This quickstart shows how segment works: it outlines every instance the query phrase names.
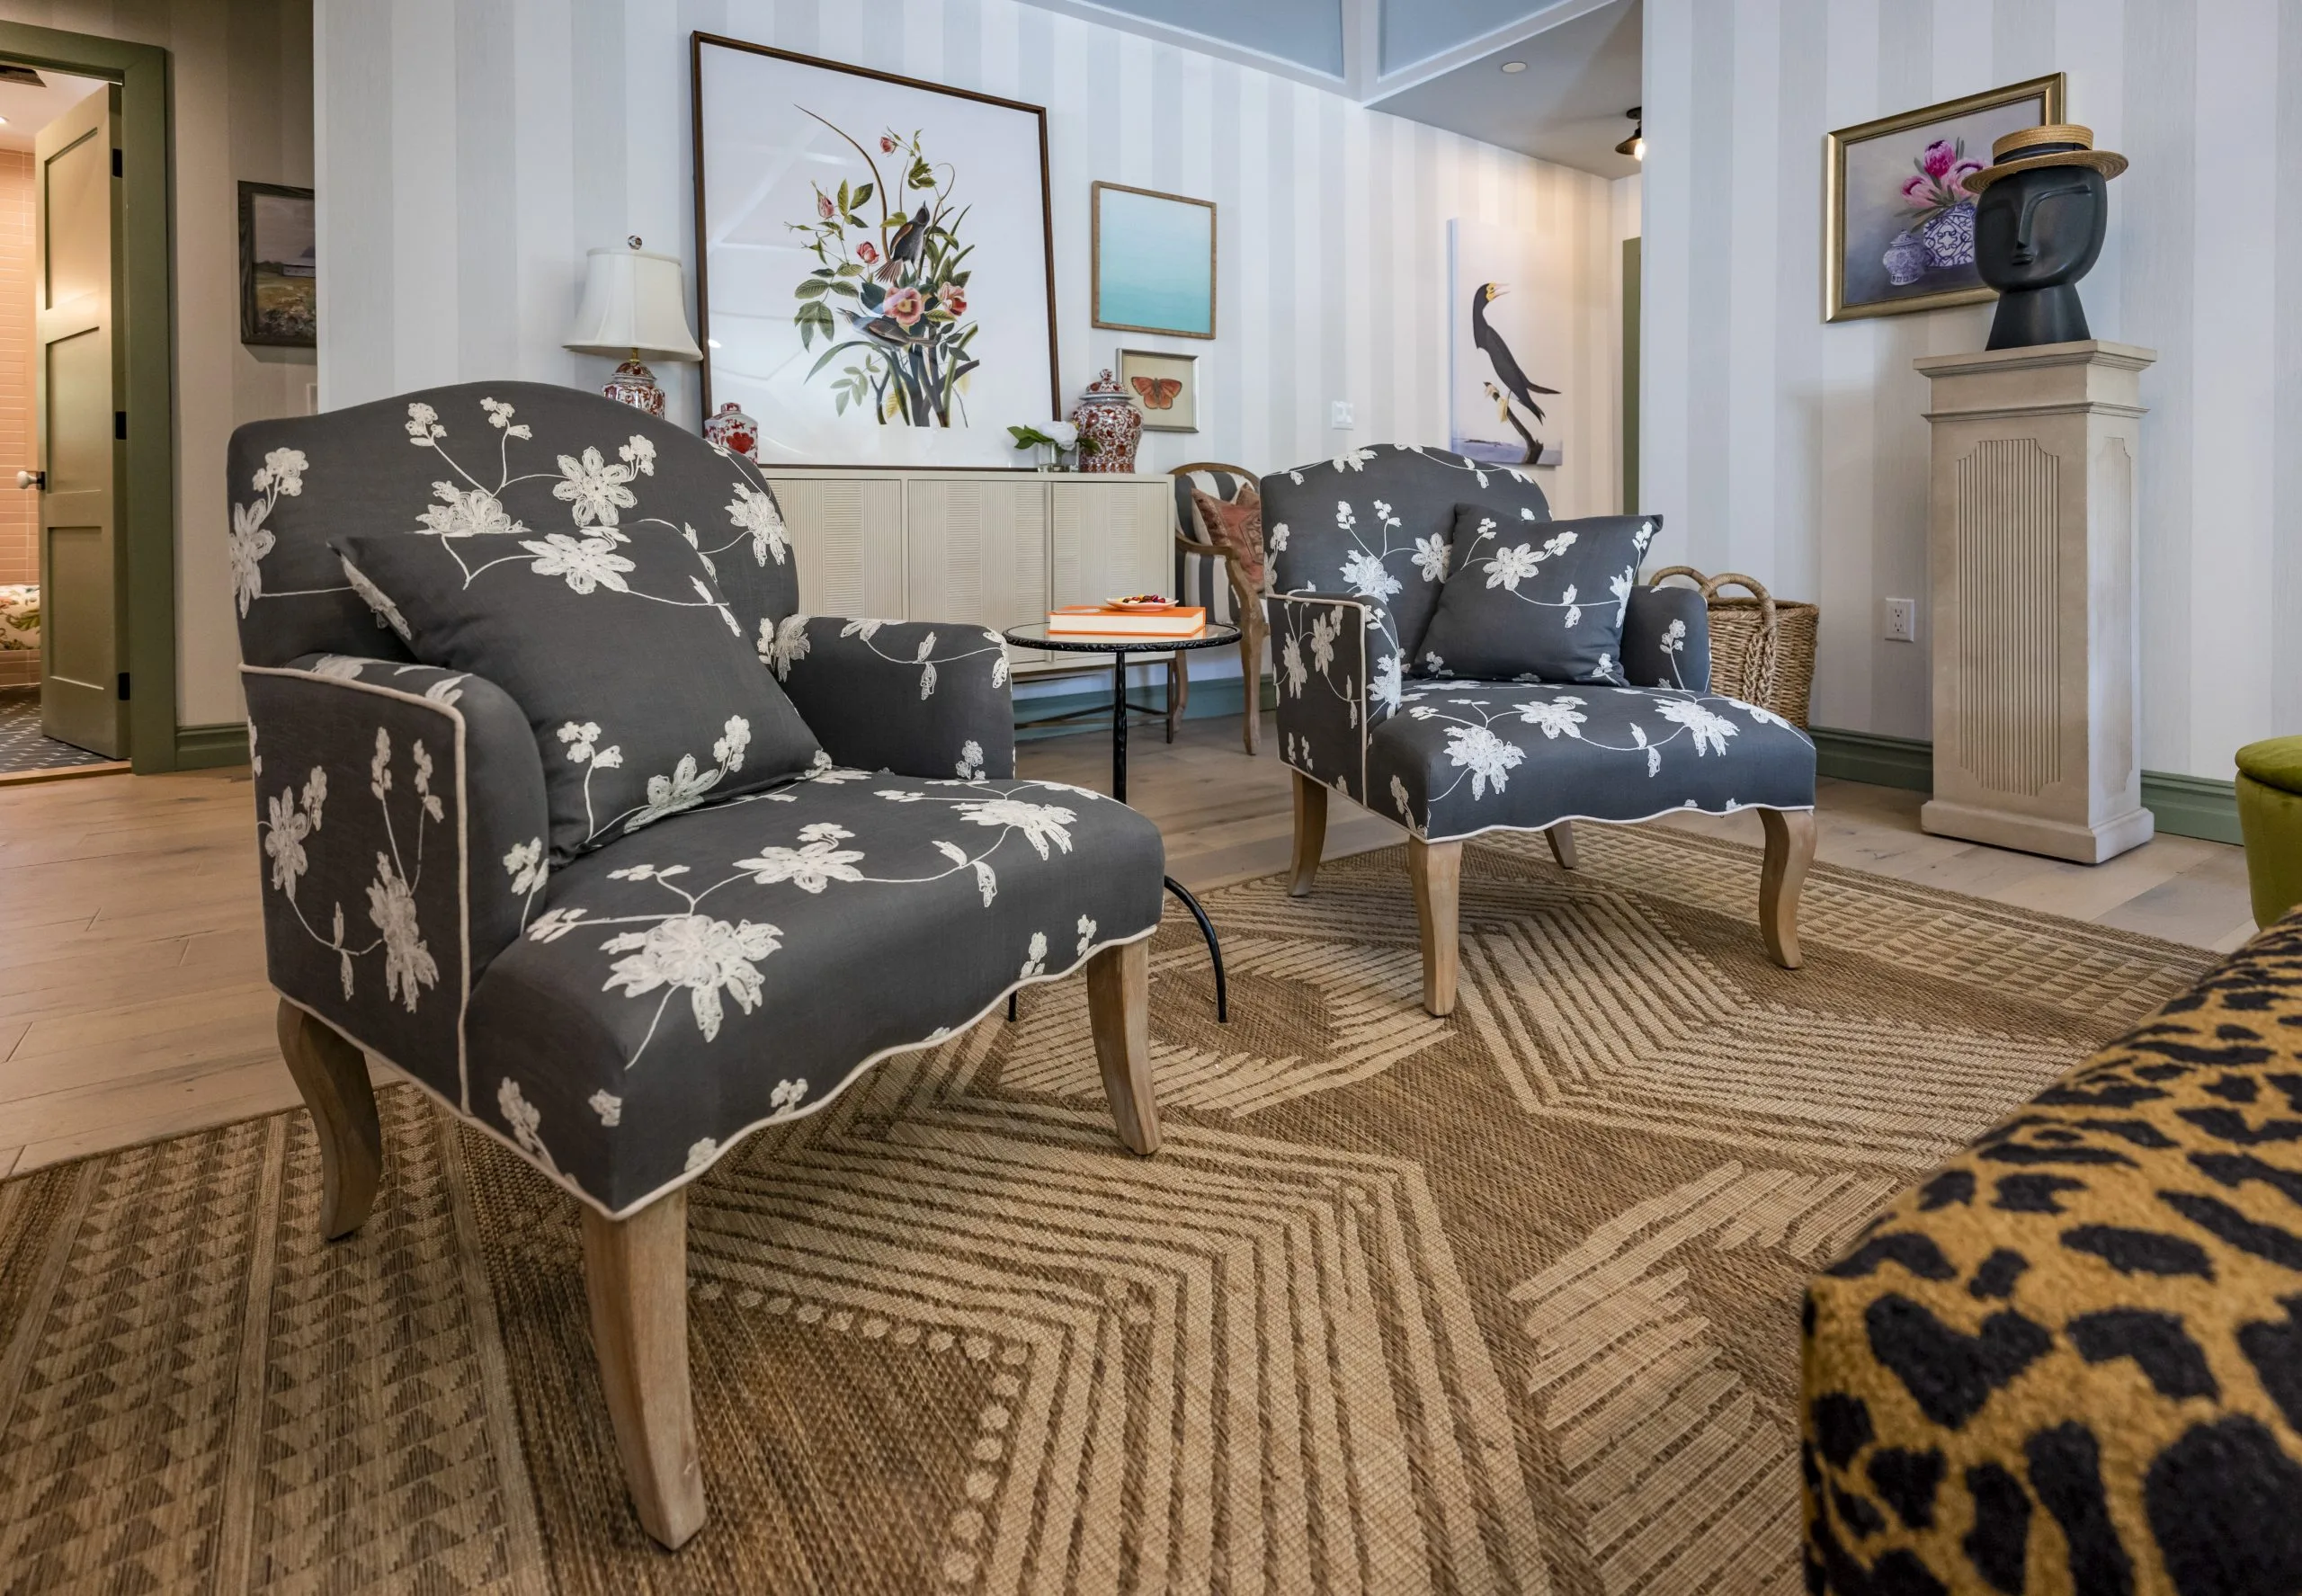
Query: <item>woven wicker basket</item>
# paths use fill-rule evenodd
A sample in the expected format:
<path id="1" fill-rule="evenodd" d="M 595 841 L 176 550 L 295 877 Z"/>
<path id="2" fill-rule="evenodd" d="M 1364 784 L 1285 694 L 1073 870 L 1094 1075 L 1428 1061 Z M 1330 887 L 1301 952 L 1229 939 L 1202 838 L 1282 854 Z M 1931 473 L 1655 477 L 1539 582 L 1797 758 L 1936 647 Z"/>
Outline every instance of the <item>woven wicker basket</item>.
<path id="1" fill-rule="evenodd" d="M 1804 730 L 1807 726 L 1809 700 L 1815 665 L 1819 611 L 1814 603 L 1776 600 L 1757 580 L 1734 572 L 1709 577 L 1691 566 L 1676 566 L 1656 572 L 1648 584 L 1658 585 L 1672 576 L 1685 576 L 1694 583 L 1705 597 L 1710 634 L 1711 666 L 1710 691 L 1768 708 Z M 1730 585 L 1742 587 L 1753 597 L 1721 597 L 1721 590 Z"/>

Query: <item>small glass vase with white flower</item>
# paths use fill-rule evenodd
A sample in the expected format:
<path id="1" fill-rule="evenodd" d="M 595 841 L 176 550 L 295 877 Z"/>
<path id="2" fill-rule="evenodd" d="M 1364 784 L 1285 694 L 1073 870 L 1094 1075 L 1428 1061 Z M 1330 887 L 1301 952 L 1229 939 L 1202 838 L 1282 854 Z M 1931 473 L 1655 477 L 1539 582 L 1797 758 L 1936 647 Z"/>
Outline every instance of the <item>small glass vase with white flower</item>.
<path id="1" fill-rule="evenodd" d="M 1077 468 L 1076 458 L 1094 452 L 1098 447 L 1093 438 L 1083 438 L 1077 426 L 1069 421 L 1056 421 L 1044 428 L 1030 425 L 1010 425 L 1007 429 L 1014 440 L 1014 449 L 1033 450 L 1032 463 L 1043 474 Z M 1074 455 L 1072 465 L 1066 467 L 1064 457 L 1067 454 Z"/>

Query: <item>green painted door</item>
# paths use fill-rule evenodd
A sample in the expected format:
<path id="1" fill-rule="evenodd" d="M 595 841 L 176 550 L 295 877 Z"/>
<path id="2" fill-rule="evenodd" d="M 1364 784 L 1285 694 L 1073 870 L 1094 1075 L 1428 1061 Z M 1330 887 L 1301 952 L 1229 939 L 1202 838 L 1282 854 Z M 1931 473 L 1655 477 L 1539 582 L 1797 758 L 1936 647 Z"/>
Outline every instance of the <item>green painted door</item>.
<path id="1" fill-rule="evenodd" d="M 125 450 L 119 434 L 116 312 L 121 302 L 116 251 L 120 197 L 115 168 L 119 88 L 107 86 L 41 129 L 35 139 L 39 236 L 36 278 L 36 408 L 44 480 L 40 514 L 43 660 L 42 722 L 47 735 L 115 758 L 127 756 L 123 622 L 118 529 Z"/>

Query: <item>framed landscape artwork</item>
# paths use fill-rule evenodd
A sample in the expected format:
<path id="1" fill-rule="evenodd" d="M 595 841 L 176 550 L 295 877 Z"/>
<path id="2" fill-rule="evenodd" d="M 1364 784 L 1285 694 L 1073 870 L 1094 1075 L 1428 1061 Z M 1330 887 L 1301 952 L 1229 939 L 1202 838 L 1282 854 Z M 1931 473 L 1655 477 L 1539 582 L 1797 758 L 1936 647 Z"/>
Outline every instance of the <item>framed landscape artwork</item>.
<path id="1" fill-rule="evenodd" d="M 1994 298 L 1974 265 L 1975 202 L 1959 180 L 1990 164 L 1993 141 L 2018 129 L 2065 120 L 2065 78 L 2056 74 L 1831 132 L 1825 138 L 1825 320 L 1832 322 L 1985 301 Z"/>
<path id="2" fill-rule="evenodd" d="M 707 412 L 732 399 L 758 420 L 761 463 L 1013 468 L 1012 424 L 1045 425 L 1059 415 L 1045 111 L 1041 108 L 699 32 L 692 36 L 698 290 Z"/>
<path id="3" fill-rule="evenodd" d="M 1209 339 L 1216 337 L 1217 210 L 1214 202 L 1098 181 L 1092 185 L 1092 322 L 1097 327 Z"/>
<path id="4" fill-rule="evenodd" d="M 1120 349 L 1120 379 L 1145 415 L 1145 431 L 1199 432 L 1197 357 L 1155 351 Z"/>
<path id="5" fill-rule="evenodd" d="M 317 347 L 316 228 L 313 189 L 242 182 L 237 184 L 241 282 L 241 339 L 245 344 L 309 348 Z"/>

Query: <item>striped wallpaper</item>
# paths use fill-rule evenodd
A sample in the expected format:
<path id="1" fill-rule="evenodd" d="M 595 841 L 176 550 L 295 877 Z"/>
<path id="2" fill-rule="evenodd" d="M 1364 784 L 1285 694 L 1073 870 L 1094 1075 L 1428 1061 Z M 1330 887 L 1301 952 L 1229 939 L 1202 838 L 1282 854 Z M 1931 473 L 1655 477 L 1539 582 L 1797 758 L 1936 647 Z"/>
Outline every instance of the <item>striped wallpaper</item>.
<path id="1" fill-rule="evenodd" d="M 2160 362 L 2146 375 L 2141 476 L 2143 762 L 2150 770 L 2226 779 L 2236 745 L 2275 732 L 2302 731 L 2302 4 L 2265 0 L 1646 0 L 1642 490 L 1647 507 L 1665 513 L 1667 554 L 1757 575 L 1786 596 L 1819 599 L 1825 618 L 1813 717 L 1818 725 L 1919 738 L 1929 735 L 1927 625 L 1917 646 L 1879 638 L 1884 597 L 1925 597 L 1928 437 L 1915 357 L 1981 348 L 1989 306 L 1825 325 L 1820 313 L 1822 139 L 1825 130 L 2059 69 L 2069 76 L 2069 114 L 2134 163 L 2112 186 L 2110 244 L 2081 290 L 2095 335 L 2156 348 Z"/>
<path id="2" fill-rule="evenodd" d="M 1570 368 L 1545 379 L 1575 406 L 1562 467 L 1546 474 L 1563 509 L 1615 507 L 1619 271 L 1605 182 L 1359 107 L 1337 94 L 1010 0 L 543 0 L 512 7 L 492 0 L 317 0 L 323 404 L 332 408 L 428 384 L 495 375 L 593 384 L 607 364 L 559 350 L 585 250 L 638 232 L 652 245 L 693 256 L 687 36 L 698 29 L 1048 105 L 1049 109 L 1063 388 L 1075 394 L 1122 343 L 1200 354 L 1202 432 L 1147 438 L 1146 469 L 1215 458 L 1268 471 L 1371 441 L 1446 441 L 1446 221 L 1456 215 L 1523 225 L 1542 239 L 1526 283 L 1575 328 Z M 1215 199 L 1219 207 L 1219 339 L 1211 344 L 1092 329 L 1088 316 L 1088 195 L 1096 178 Z M 677 375 L 674 415 L 694 420 L 696 382 L 691 369 Z M 1352 432 L 1327 425 L 1333 399 L 1355 406 Z"/>

